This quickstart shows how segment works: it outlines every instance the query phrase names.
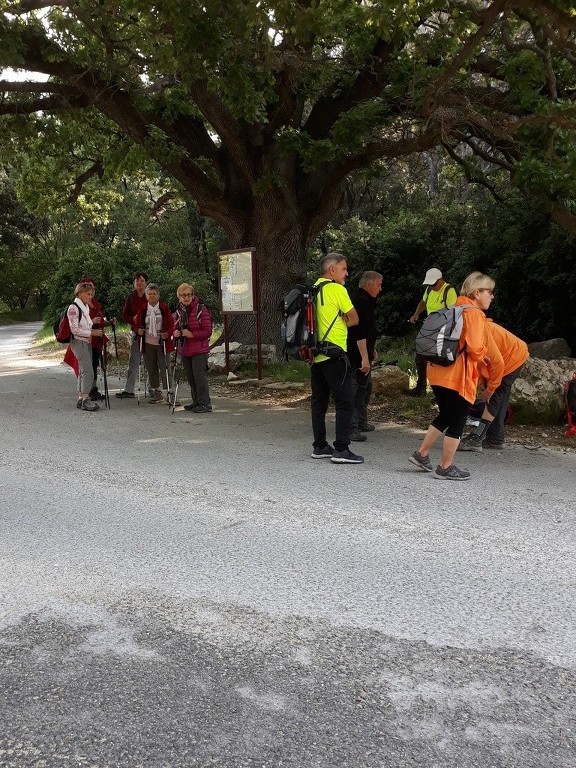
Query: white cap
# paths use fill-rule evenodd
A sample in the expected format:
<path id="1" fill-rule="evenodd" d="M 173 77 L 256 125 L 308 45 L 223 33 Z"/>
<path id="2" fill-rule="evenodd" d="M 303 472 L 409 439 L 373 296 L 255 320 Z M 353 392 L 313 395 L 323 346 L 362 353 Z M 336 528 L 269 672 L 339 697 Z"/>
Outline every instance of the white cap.
<path id="1" fill-rule="evenodd" d="M 423 285 L 431 285 L 435 284 L 438 280 L 442 278 L 442 272 L 436 268 L 432 268 L 427 271 L 424 281 L 423 280 Z"/>

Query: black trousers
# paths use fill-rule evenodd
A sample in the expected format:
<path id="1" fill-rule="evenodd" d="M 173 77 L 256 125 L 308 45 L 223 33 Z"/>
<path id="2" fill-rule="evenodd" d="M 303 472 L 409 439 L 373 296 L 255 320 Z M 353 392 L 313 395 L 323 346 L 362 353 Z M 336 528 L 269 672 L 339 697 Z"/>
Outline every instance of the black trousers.
<path id="1" fill-rule="evenodd" d="M 335 359 L 331 359 L 311 365 L 311 410 L 314 441 L 313 446 L 321 449 L 327 444 L 325 419 L 331 394 L 335 404 L 335 433 L 334 448 L 338 451 L 346 450 L 350 442 L 350 427 L 353 410 L 353 399 L 352 374 L 350 365 L 347 355 Z"/>

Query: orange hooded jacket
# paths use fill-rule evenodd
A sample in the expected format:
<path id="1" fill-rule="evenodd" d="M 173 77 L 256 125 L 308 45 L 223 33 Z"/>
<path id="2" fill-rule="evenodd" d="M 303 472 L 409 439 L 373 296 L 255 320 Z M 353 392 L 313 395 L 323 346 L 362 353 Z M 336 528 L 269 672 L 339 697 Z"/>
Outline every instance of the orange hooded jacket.
<path id="1" fill-rule="evenodd" d="M 515 371 L 525 363 L 529 356 L 528 348 L 525 342 L 487 317 L 486 326 L 488 339 L 493 341 L 502 357 L 503 363 L 501 370 L 493 366 L 480 365 L 480 373 L 487 382 L 487 389 L 490 395 L 497 389 L 501 382 L 503 377 Z M 492 358 L 489 350 L 488 357 Z"/>

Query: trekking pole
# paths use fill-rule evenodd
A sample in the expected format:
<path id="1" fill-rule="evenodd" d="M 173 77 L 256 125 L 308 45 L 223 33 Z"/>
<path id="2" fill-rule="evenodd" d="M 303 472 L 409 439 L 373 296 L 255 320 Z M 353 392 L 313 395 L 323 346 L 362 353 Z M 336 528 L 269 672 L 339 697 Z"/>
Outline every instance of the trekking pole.
<path id="1" fill-rule="evenodd" d="M 138 386 L 137 403 L 138 407 L 140 403 L 141 385 L 141 378 L 142 356 L 142 342 L 141 344 L 142 337 L 138 336 L 139 353 L 138 372 Z"/>
<path id="2" fill-rule="evenodd" d="M 177 400 L 177 396 L 179 384 L 180 371 L 182 363 L 182 357 L 180 353 L 180 366 L 178 363 L 179 355 L 179 347 L 181 354 L 183 345 L 183 336 L 178 341 L 175 351 L 175 361 L 173 375 L 173 383 L 174 389 L 172 407 L 172 414 L 174 414 Z"/>
<path id="3" fill-rule="evenodd" d="M 114 342 L 115 350 L 115 355 L 117 361 L 118 359 L 118 349 L 116 332 L 116 328 L 115 323 L 111 324 L 112 329 Z"/>
<path id="4" fill-rule="evenodd" d="M 107 374 L 107 354 L 106 345 L 103 341 L 103 346 L 101 352 L 101 369 L 103 374 L 104 388 L 104 396 L 106 408 L 110 409 L 110 400 L 108 387 Z"/>
<path id="5" fill-rule="evenodd" d="M 171 389 L 170 382 L 170 365 L 169 356 L 167 356 L 167 349 L 166 340 L 162 338 L 162 344 L 166 376 L 167 390 L 167 394 L 168 404 L 170 404 L 170 393 Z"/>

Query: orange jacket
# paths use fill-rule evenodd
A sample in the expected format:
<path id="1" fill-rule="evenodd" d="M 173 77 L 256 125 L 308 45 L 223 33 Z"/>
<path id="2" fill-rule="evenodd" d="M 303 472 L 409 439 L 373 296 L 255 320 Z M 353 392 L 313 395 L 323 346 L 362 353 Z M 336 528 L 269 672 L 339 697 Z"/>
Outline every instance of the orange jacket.
<path id="1" fill-rule="evenodd" d="M 429 363 L 427 367 L 427 376 L 430 384 L 457 391 L 466 400 L 471 403 L 475 402 L 479 376 L 478 365 L 488 354 L 486 323 L 486 317 L 483 311 L 477 307 L 464 310 L 464 317 L 461 341 L 466 347 L 465 351 L 461 353 L 453 364 L 445 367 Z M 464 296 L 459 296 L 455 305 L 469 304 L 474 305 L 474 300 Z"/>
<path id="2" fill-rule="evenodd" d="M 492 340 L 501 355 L 503 363 L 501 372 L 492 366 L 492 356 L 490 350 L 487 354 L 491 361 L 490 367 L 481 364 L 480 373 L 487 381 L 487 390 L 491 395 L 500 384 L 503 377 L 518 369 L 525 363 L 529 356 L 528 348 L 525 342 L 487 317 L 486 327 L 488 338 Z"/>

